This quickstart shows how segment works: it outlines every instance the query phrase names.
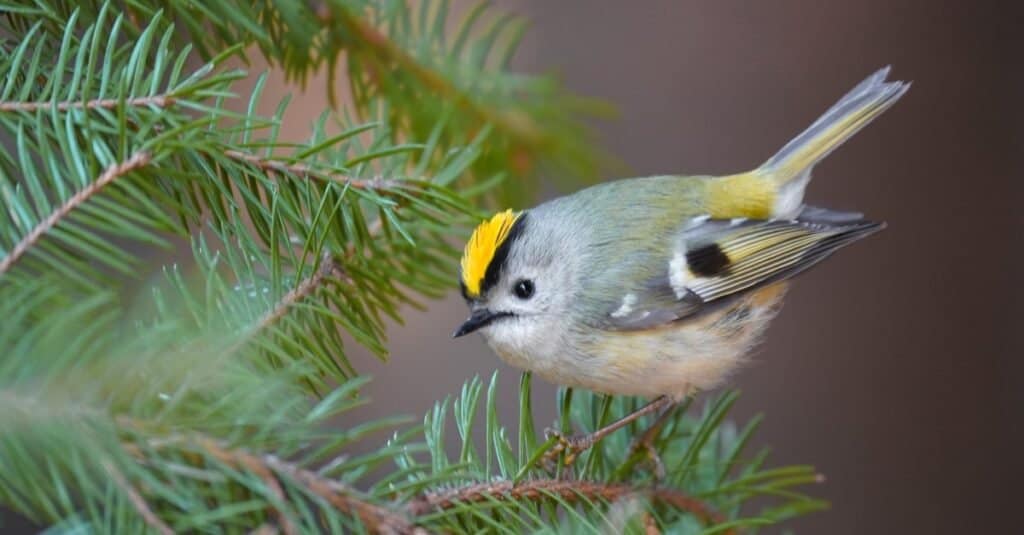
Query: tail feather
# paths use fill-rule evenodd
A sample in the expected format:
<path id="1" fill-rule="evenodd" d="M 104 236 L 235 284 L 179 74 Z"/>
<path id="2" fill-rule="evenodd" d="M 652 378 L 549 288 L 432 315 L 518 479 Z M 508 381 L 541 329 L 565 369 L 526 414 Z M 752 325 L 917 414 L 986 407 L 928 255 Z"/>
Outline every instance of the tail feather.
<path id="1" fill-rule="evenodd" d="M 775 217 L 784 217 L 795 213 L 801 208 L 804 189 L 810 178 L 810 172 L 814 165 L 895 103 L 910 88 L 910 83 L 898 81 L 888 82 L 889 66 L 879 70 L 858 84 L 804 131 L 793 139 L 757 170 L 757 174 L 770 178 L 778 189 L 774 212 Z"/>

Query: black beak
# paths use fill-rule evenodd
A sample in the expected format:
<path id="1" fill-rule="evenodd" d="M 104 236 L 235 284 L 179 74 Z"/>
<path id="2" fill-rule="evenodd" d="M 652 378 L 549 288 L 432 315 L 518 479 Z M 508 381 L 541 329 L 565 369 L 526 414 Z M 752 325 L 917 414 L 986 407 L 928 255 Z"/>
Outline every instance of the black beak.
<path id="1" fill-rule="evenodd" d="M 471 316 L 453 333 L 452 337 L 457 338 L 473 332 L 480 329 L 501 318 L 513 315 L 508 312 L 493 312 L 487 309 L 479 309 L 472 312 Z"/>

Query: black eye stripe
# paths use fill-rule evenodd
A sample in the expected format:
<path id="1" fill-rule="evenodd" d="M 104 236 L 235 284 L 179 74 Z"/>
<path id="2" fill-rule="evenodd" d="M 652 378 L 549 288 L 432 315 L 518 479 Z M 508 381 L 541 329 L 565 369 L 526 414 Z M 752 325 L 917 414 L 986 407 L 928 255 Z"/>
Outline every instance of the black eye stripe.
<path id="1" fill-rule="evenodd" d="M 481 295 L 486 293 L 489 289 L 494 287 L 497 283 L 508 257 L 510 247 L 518 238 L 522 233 L 525 227 L 528 213 L 523 213 L 514 223 L 503 243 L 499 246 L 485 272 L 485 274 L 480 286 L 480 291 Z"/>

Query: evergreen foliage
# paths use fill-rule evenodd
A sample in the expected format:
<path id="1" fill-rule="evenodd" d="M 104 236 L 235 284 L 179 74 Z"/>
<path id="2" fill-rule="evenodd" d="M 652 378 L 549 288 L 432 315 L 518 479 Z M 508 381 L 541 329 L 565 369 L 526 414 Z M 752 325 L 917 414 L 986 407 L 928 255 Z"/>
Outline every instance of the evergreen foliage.
<path id="1" fill-rule="evenodd" d="M 767 468 L 765 454 L 746 449 L 758 420 L 739 430 L 724 420 L 737 395 L 724 393 L 702 408 L 680 407 L 655 442 L 668 476 L 656 483 L 645 453 L 629 446 L 641 427 L 612 435 L 570 465 L 537 462 L 554 443 L 533 419 L 529 374 L 523 376 L 516 425 L 498 421 L 496 381 L 469 380 L 456 398 L 433 407 L 419 426 L 397 416 L 338 429 L 336 417 L 367 402 L 359 393 L 366 380 L 348 354 L 350 340 L 386 357 L 385 320 L 450 290 L 456 280 L 456 243 L 488 206 L 512 202 L 523 205 L 545 171 L 564 178 L 559 187 L 572 188 L 601 164 L 582 122 L 603 107 L 567 93 L 551 78 L 510 73 L 507 64 L 523 34 L 523 21 L 479 5 L 456 20 L 446 1 L 330 0 L 322 2 L 141 0 L 68 2 L 0 2 L 0 318 L 0 505 L 56 532 L 376 532 L 380 533 L 610 531 L 708 533 L 750 531 L 824 506 L 797 489 L 818 477 L 810 467 Z M 265 76 L 245 95 L 233 88 L 250 73 L 226 67 L 229 59 L 257 54 L 300 83 L 322 69 L 348 84 L 354 103 L 326 110 L 301 144 L 278 136 L 287 98 L 270 117 L 257 114 Z M 562 391 L 563 431 L 593 429 L 635 408 L 640 400 Z M 145 261 L 163 249 L 183 260 L 161 268 Z M 351 453 L 358 442 L 381 445 L 365 454 Z M 240 114 L 225 104 L 239 98 L 248 103 Z M 446 436 L 447 418 L 455 420 L 458 437 Z M 483 444 L 472 441 L 482 427 Z"/>

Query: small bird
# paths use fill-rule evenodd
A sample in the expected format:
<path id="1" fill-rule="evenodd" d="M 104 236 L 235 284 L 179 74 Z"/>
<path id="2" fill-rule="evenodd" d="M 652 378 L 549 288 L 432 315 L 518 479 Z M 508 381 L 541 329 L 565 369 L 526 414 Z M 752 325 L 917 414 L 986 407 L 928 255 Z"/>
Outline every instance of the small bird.
<path id="1" fill-rule="evenodd" d="M 756 170 L 725 176 L 659 176 L 611 181 L 517 212 L 505 210 L 482 222 L 471 235 L 461 260 L 460 288 L 472 314 L 453 334 L 454 338 L 478 331 L 504 361 L 559 385 L 582 387 L 602 393 L 656 398 L 649 405 L 590 436 L 577 438 L 568 445 L 579 450 L 627 423 L 722 382 L 739 367 L 778 310 L 790 279 L 821 261 L 840 248 L 882 229 L 885 224 L 866 220 L 860 214 L 807 206 L 802 200 L 814 165 L 896 102 L 911 84 L 887 80 L 888 66 L 859 83 L 811 125 Z"/>

